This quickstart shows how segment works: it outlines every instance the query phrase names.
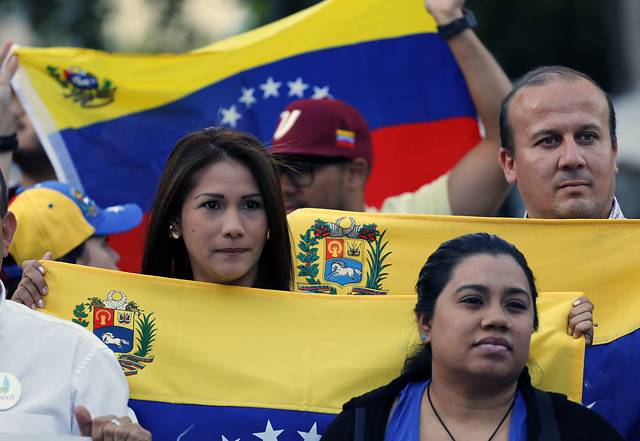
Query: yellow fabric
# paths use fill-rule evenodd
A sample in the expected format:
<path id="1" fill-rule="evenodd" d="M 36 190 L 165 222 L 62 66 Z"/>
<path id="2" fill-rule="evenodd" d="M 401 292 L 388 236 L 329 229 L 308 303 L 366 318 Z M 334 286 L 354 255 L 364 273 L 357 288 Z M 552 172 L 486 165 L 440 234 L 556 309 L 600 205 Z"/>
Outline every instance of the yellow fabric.
<path id="1" fill-rule="evenodd" d="M 167 104 L 236 73 L 284 58 L 311 51 L 410 34 L 436 31 L 435 21 L 425 13 L 423 4 L 417 0 L 328 0 L 281 20 L 257 29 L 186 54 L 138 55 L 107 53 L 85 49 L 63 48 L 21 48 L 16 51 L 20 60 L 19 81 L 29 102 L 38 107 L 41 99 L 48 109 L 56 109 L 51 121 L 41 121 L 47 133 L 72 127 L 77 128 Z M 58 83 L 49 73 L 48 66 L 58 67 L 60 73 L 71 66 L 82 66 L 83 71 L 96 73 L 100 82 L 108 78 L 110 88 L 115 86 L 118 99 L 106 106 L 93 108 L 85 112 L 77 112 L 77 102 L 65 98 Z M 214 70 L 202 66 L 215 66 Z"/>
<path id="2" fill-rule="evenodd" d="M 383 270 L 387 275 L 376 292 L 397 295 L 414 294 L 418 272 L 430 254 L 444 241 L 464 234 L 483 231 L 498 235 L 517 246 L 526 257 L 536 277 L 538 290 L 563 292 L 572 291 L 583 292 L 595 304 L 594 319 L 599 325 L 595 334 L 595 344 L 607 343 L 640 328 L 640 314 L 629 314 L 638 298 L 640 279 L 638 264 L 640 220 L 554 220 L 483 218 L 454 216 L 425 216 L 340 212 L 327 210 L 303 209 L 294 212 L 288 216 L 293 237 L 296 272 L 296 289 L 300 290 L 315 286 L 302 275 L 300 266 L 305 266 L 306 250 L 302 235 L 309 233 L 313 236 L 316 221 L 340 225 L 345 228 L 355 224 L 357 228 L 375 223 L 378 233 L 385 233 L 379 244 L 386 246 L 379 255 L 387 255 L 382 263 L 390 265 Z M 335 238 L 318 239 L 318 244 L 313 246 L 318 256 L 318 274 L 316 278 L 328 290 L 333 288 L 339 294 L 349 294 L 356 288 L 366 285 L 366 275 L 370 268 L 371 257 L 367 253 L 376 251 L 362 239 L 343 239 L 351 248 L 360 247 L 360 260 L 363 266 L 362 281 L 341 286 L 325 279 L 326 242 Z"/>
<path id="3" fill-rule="evenodd" d="M 24 260 L 40 260 L 47 251 L 52 252 L 52 259 L 58 259 L 83 243 L 94 234 L 95 228 L 87 222 L 80 208 L 68 197 L 56 190 L 45 188 L 28 189 L 21 193 L 14 199 L 9 208 L 16 216 L 18 227 L 14 236 L 9 252 L 20 266 Z"/>
<path id="4" fill-rule="evenodd" d="M 45 261 L 46 278 L 50 288 L 45 311 L 59 317 L 84 322 L 91 332 L 96 324 L 87 303 L 100 310 L 100 318 L 107 312 L 128 319 L 130 312 L 111 311 L 117 303 L 134 305 L 141 311 L 134 320 L 135 349 L 128 354 L 118 353 L 121 359 L 134 353 L 140 345 L 143 320 L 152 323 L 154 340 L 150 351 L 141 357 L 144 366 L 128 377 L 133 399 L 179 403 L 273 408 L 338 413 L 347 399 L 384 384 L 399 374 L 404 358 L 419 343 L 413 310 L 416 296 L 337 296 L 269 291 L 159 278 Z M 566 316 L 575 293 L 546 296 L 540 301 L 541 333 L 533 339 L 532 356 L 542 371 L 533 370 L 534 383 L 544 388 L 559 391 L 579 401 L 584 345 L 566 335 Z"/>

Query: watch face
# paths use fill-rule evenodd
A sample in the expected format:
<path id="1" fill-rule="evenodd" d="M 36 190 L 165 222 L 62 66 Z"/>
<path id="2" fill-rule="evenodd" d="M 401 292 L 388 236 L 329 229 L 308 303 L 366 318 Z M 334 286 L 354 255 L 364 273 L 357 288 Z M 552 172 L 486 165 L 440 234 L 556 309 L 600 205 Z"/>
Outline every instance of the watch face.
<path id="1" fill-rule="evenodd" d="M 467 9 L 464 9 L 463 11 L 465 15 L 464 16 L 468 24 L 468 27 L 474 28 L 477 26 L 477 22 L 473 12 Z"/>

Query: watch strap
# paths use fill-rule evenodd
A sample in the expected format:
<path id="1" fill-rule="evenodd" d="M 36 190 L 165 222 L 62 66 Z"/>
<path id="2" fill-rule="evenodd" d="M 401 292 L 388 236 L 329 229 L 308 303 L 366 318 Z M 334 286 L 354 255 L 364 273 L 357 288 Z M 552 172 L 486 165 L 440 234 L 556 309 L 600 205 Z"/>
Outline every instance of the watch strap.
<path id="1" fill-rule="evenodd" d="M 468 28 L 474 28 L 477 26 L 477 22 L 473 13 L 468 9 L 462 7 L 463 16 L 458 18 L 447 24 L 439 26 L 437 26 L 438 31 L 441 37 L 445 39 L 458 34 L 464 30 Z"/>
<path id="2" fill-rule="evenodd" d="M 16 133 L 8 136 L 0 136 L 0 153 L 16 151 L 18 147 L 18 142 Z"/>

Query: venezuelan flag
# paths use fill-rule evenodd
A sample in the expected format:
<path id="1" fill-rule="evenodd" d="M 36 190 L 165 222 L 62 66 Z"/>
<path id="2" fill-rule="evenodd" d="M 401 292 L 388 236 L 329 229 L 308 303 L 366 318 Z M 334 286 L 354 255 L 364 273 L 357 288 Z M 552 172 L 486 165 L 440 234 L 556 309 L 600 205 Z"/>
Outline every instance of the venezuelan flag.
<path id="1" fill-rule="evenodd" d="M 19 48 L 20 67 L 15 86 L 44 143 L 59 178 L 78 186 L 103 206 L 132 201 L 147 207 L 172 146 L 186 133 L 217 124 L 250 132 L 268 144 L 281 111 L 294 99 L 332 97 L 348 101 L 363 113 L 373 132 L 376 160 L 367 189 L 367 204 L 377 205 L 387 196 L 415 189 L 446 171 L 480 139 L 474 109 L 462 75 L 446 43 L 437 35 L 435 21 L 427 14 L 421 0 L 327 0 L 288 18 L 186 54 L 132 55 L 65 48 Z M 390 180 L 389 175 L 403 178 Z"/>
<path id="2" fill-rule="evenodd" d="M 417 274 L 429 255 L 444 241 L 464 234 L 483 231 L 498 235 L 517 246 L 526 257 L 537 279 L 538 289 L 542 291 L 582 292 L 595 304 L 594 319 L 599 325 L 595 330 L 594 345 L 585 351 L 582 402 L 608 419 L 626 439 L 640 439 L 640 384 L 637 380 L 637 368 L 640 364 L 640 297 L 640 263 L 637 258 L 640 248 L 637 238 L 640 233 L 640 220 L 548 220 L 368 214 L 305 209 L 296 211 L 288 216 L 294 236 L 296 276 L 296 290 L 314 292 L 314 287 L 321 286 L 321 291 L 336 294 L 407 294 L 413 292 Z M 346 268 L 358 268 L 361 274 L 354 278 L 332 274 L 331 265 L 339 259 Z M 581 365 L 574 376 L 572 381 L 583 375 Z"/>
<path id="3" fill-rule="evenodd" d="M 142 425 L 151 431 L 155 440 L 252 439 L 287 441 L 301 440 L 316 441 L 348 399 L 384 384 L 399 374 L 404 358 L 419 342 L 413 311 L 415 295 L 375 296 L 336 296 L 259 290 L 145 276 L 45 261 L 50 290 L 46 312 L 78 323 L 93 332 L 114 350 L 129 381 L 132 407 Z M 581 373 L 584 345 L 566 335 L 566 314 L 576 293 L 547 294 L 540 301 L 541 325 L 532 347 L 532 357 L 537 361 L 532 375 L 545 388 L 564 392 L 579 400 Z M 106 329 L 95 315 L 96 309 L 114 319 Z"/>

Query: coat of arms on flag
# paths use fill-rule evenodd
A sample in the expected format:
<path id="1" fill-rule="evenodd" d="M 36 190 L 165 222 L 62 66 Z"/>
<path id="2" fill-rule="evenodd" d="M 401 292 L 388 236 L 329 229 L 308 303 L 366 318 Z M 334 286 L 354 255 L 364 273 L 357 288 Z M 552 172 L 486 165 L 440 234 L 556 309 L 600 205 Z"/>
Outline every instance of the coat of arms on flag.
<path id="1" fill-rule="evenodd" d="M 125 292 L 111 290 L 103 300 L 97 297 L 89 298 L 88 302 L 77 304 L 73 310 L 74 317 L 72 321 L 88 329 L 90 321 L 91 322 L 94 334 L 104 342 L 116 355 L 125 375 L 134 375 L 153 361 L 152 351 L 156 333 L 155 318 L 152 318 L 153 312 L 147 314 L 133 301 L 128 301 Z M 87 318 L 91 317 L 91 321 Z"/>
<path id="2" fill-rule="evenodd" d="M 103 79 L 102 86 L 96 76 L 77 67 L 71 67 L 64 69 L 49 65 L 46 68 L 50 76 L 54 78 L 66 92 L 62 95 L 66 98 L 72 98 L 73 102 L 79 102 L 80 106 L 85 108 L 100 107 L 112 103 L 114 99 L 116 88 L 109 79 Z"/>
<path id="3" fill-rule="evenodd" d="M 342 217 L 333 222 L 317 219 L 305 234 L 301 234 L 296 256 L 298 272 L 297 276 L 306 280 L 306 284 L 298 283 L 298 290 L 305 292 L 336 294 L 371 295 L 385 295 L 388 290 L 384 290 L 383 283 L 387 276 L 385 269 L 391 265 L 384 262 L 391 252 L 385 252 L 388 241 L 383 240 L 386 230 L 381 232 L 375 223 L 358 225 L 353 217 Z"/>

